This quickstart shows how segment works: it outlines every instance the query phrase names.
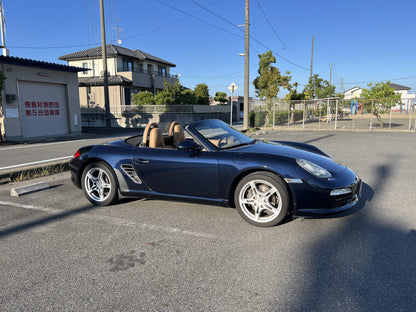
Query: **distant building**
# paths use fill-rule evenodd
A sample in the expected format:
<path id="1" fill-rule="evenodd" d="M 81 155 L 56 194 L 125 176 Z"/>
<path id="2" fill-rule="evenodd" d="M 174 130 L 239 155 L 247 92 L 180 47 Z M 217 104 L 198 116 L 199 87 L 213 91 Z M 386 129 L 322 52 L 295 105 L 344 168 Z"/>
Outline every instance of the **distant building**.
<path id="1" fill-rule="evenodd" d="M 232 101 L 233 105 L 233 119 L 234 121 L 238 121 L 243 119 L 244 111 L 244 96 L 227 96 L 228 102 L 223 104 L 230 105 L 230 101 Z M 222 104 L 221 102 L 215 101 L 213 97 L 211 97 L 210 100 L 210 105 L 218 105 Z M 249 97 L 249 102 L 251 102 L 253 98 Z"/>
<path id="2" fill-rule="evenodd" d="M 131 95 L 140 91 L 148 91 L 155 94 L 164 88 L 165 81 L 172 85 L 177 81 L 178 77 L 170 73 L 170 69 L 177 66 L 172 63 L 139 50 L 132 50 L 119 46 L 108 44 L 106 47 L 107 61 L 107 68 L 109 75 L 110 112 L 119 112 L 124 105 L 131 105 Z M 81 108 L 104 110 L 103 74 L 102 51 L 101 46 L 65 55 L 59 57 L 59 59 L 67 61 L 69 66 L 83 67 L 84 71 L 79 72 L 79 89 Z"/>
<path id="3" fill-rule="evenodd" d="M 395 93 L 400 94 L 402 104 L 398 103 L 391 109 L 396 110 L 407 110 L 406 106 L 413 105 L 415 98 L 415 94 L 413 93 L 409 93 L 410 89 L 412 88 L 392 83 L 390 83 L 390 87 L 392 87 L 395 91 Z M 349 100 L 357 98 L 357 99 L 361 98 L 361 95 L 363 91 L 363 88 L 356 86 L 344 92 L 344 98 L 345 100 Z"/>
<path id="4" fill-rule="evenodd" d="M 403 86 L 396 84 L 390 84 L 391 87 L 395 89 L 395 92 L 401 95 L 401 102 L 400 104 L 396 104 L 392 109 L 392 110 L 401 111 L 410 109 L 415 99 L 415 95 L 414 93 L 410 93 L 408 92 L 412 89 L 409 87 Z"/>
<path id="5" fill-rule="evenodd" d="M 363 90 L 363 88 L 356 86 L 352 88 L 345 91 L 344 94 L 344 98 L 345 100 L 349 100 L 355 98 L 360 98 Z"/>
<path id="6" fill-rule="evenodd" d="M 24 140 L 29 138 L 48 137 L 80 133 L 82 129 L 79 99 L 77 72 L 83 69 L 64 65 L 8 56 L 0 56 L 0 69 L 6 77 L 1 95 L 0 112 L 0 119 L 1 133 L 9 140 Z"/>

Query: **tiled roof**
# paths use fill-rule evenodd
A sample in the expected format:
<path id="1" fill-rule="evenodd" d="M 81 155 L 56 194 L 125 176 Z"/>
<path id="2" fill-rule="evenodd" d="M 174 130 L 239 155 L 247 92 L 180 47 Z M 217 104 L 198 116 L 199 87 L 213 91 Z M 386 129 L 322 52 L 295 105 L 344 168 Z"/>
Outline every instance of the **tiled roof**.
<path id="1" fill-rule="evenodd" d="M 172 67 L 176 67 L 176 65 L 167 61 L 144 52 L 139 50 L 132 50 L 119 46 L 111 44 L 107 44 L 106 49 L 107 57 L 118 56 L 124 56 L 128 57 L 142 61 L 146 60 L 164 64 Z M 80 51 L 65 55 L 59 57 L 59 59 L 69 61 L 69 60 L 84 59 L 102 57 L 102 47 L 96 47 L 86 50 Z"/>
<path id="2" fill-rule="evenodd" d="M 391 87 L 396 90 L 409 90 L 412 88 L 404 86 L 392 83 L 390 83 L 390 87 Z"/>
<path id="3" fill-rule="evenodd" d="M 83 71 L 84 69 L 72 66 L 65 65 L 35 60 L 16 57 L 8 56 L 1 56 L 0 54 L 0 63 L 14 65 L 24 66 L 44 69 L 48 69 L 61 71 L 72 72 L 76 72 Z"/>

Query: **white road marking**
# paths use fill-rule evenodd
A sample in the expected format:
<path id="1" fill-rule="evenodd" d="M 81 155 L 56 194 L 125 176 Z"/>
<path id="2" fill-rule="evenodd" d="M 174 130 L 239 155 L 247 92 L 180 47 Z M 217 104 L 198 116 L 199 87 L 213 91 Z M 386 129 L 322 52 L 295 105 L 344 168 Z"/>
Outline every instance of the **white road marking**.
<path id="1" fill-rule="evenodd" d="M 84 140 L 61 141 L 61 142 L 42 143 L 38 143 L 28 144 L 10 147 L 4 148 L 0 148 L 0 153 L 1 151 L 10 150 L 22 149 L 26 148 L 41 147 L 51 145 L 61 144 L 72 143 L 77 142 L 88 141 L 87 139 L 83 139 Z"/>
<path id="2" fill-rule="evenodd" d="M 51 162 L 63 160 L 69 159 L 73 157 L 74 156 L 63 156 L 65 157 L 60 157 L 51 159 L 43 160 L 34 162 L 26 163 L 15 165 L 3 167 L 0 167 L 0 171 L 4 170 L 11 169 L 28 166 L 34 165 Z"/>
<path id="3" fill-rule="evenodd" d="M 218 237 L 211 234 L 200 232 L 196 232 L 185 230 L 178 228 L 143 223 L 139 223 L 132 221 L 119 218 L 97 215 L 83 215 L 83 218 L 87 217 L 91 220 L 100 221 L 119 226 L 128 227 L 141 228 L 143 229 L 160 231 L 172 234 L 176 233 L 187 236 L 206 239 L 215 239 Z M 0 206 L 7 206 L 17 208 L 46 212 L 54 214 L 67 212 L 65 211 L 60 211 L 56 209 L 44 207 L 29 205 L 3 201 L 0 201 Z"/>
<path id="4" fill-rule="evenodd" d="M 54 213 L 58 212 L 56 210 L 44 207 L 35 206 L 31 205 L 20 204 L 11 202 L 0 201 L 0 206 L 10 206 L 10 207 L 26 209 L 39 211 L 46 212 L 50 212 Z"/>

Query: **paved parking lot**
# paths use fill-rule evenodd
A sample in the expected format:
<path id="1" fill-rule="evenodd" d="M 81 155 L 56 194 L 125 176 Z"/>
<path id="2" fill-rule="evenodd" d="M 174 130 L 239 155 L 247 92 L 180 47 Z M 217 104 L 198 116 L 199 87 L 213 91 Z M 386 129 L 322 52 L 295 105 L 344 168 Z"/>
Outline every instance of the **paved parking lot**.
<path id="1" fill-rule="evenodd" d="M 356 209 L 339 215 L 317 218 L 288 219 L 282 224 L 272 228 L 257 228 L 246 223 L 234 209 L 212 205 L 154 200 L 124 200 L 117 206 L 99 208 L 91 205 L 70 182 L 68 172 L 40 179 L 49 183 L 50 189 L 15 198 L 10 196 L 10 189 L 17 186 L 34 183 L 40 180 L 0 185 L 0 277 L 2 282 L 0 311 L 103 311 L 413 311 L 416 301 L 414 294 L 416 280 L 414 260 L 416 256 L 415 165 L 416 135 L 412 133 L 344 132 L 308 132 L 304 131 L 270 132 L 260 131 L 251 135 L 257 138 L 301 141 L 317 145 L 359 174 L 364 182 L 362 202 Z"/>

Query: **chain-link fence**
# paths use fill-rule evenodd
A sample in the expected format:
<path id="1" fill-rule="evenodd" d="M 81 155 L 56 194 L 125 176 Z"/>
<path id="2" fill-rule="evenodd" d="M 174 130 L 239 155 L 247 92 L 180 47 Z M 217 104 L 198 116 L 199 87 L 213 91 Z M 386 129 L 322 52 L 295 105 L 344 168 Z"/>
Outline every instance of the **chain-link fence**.
<path id="1" fill-rule="evenodd" d="M 292 101 L 276 101 L 272 103 L 268 103 L 261 101 L 256 101 L 252 103 L 250 114 L 250 126 L 255 127 L 284 127 L 306 129 L 317 129 L 366 130 L 381 129 L 402 130 L 415 131 L 416 119 L 415 107 L 414 103 L 399 104 L 382 100 L 356 99 L 352 100 L 331 99 Z"/>

